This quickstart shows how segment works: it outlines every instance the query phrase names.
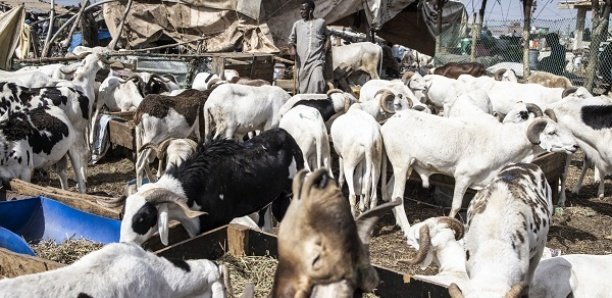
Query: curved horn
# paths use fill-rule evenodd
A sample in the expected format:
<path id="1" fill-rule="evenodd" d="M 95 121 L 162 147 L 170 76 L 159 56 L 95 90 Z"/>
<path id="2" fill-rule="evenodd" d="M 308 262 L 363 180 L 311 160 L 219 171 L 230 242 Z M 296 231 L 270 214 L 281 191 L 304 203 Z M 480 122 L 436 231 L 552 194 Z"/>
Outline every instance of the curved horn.
<path id="1" fill-rule="evenodd" d="M 544 114 L 548 116 L 551 119 L 556 122 L 558 122 L 558 120 L 556 116 L 556 112 L 555 114 L 554 110 L 550 109 L 546 109 L 544 112 Z"/>
<path id="2" fill-rule="evenodd" d="M 561 97 L 564 98 L 576 92 L 579 89 L 576 87 L 568 87 L 567 89 L 566 87 L 562 93 Z"/>
<path id="3" fill-rule="evenodd" d="M 512 286 L 510 290 L 505 296 L 507 298 L 520 298 L 523 291 L 525 288 L 525 283 L 523 282 L 518 282 Z"/>
<path id="4" fill-rule="evenodd" d="M 345 92 L 339 89 L 335 88 L 333 89 L 331 89 L 326 92 L 326 95 L 329 96 L 332 94 L 337 93 L 343 93 Z"/>
<path id="5" fill-rule="evenodd" d="M 103 55 L 98 55 L 98 57 L 99 61 L 103 62 L 105 64 L 110 64 L 113 62 L 109 60 Z"/>
<path id="6" fill-rule="evenodd" d="M 414 258 L 408 262 L 412 265 L 418 264 L 424 261 L 428 254 L 431 249 L 431 241 L 429 229 L 428 225 L 423 225 L 419 230 L 419 250 Z"/>
<path id="7" fill-rule="evenodd" d="M 525 103 L 527 111 L 534 114 L 536 116 L 534 117 L 539 117 L 543 116 L 543 113 L 541 109 L 538 105 L 531 103 Z"/>
<path id="8" fill-rule="evenodd" d="M 132 75 L 126 79 L 126 81 L 130 81 L 130 80 L 135 82 L 136 83 L 142 83 L 143 81 L 142 77 L 138 76 L 140 75 L 134 74 Z"/>
<path id="9" fill-rule="evenodd" d="M 389 98 L 393 98 L 396 96 L 389 90 L 385 89 L 377 91 L 377 94 L 382 93 L 380 96 L 379 103 L 380 106 L 385 113 L 386 113 L 392 114 L 396 112 L 387 108 L 385 103 Z"/>
<path id="10" fill-rule="evenodd" d="M 139 153 L 140 153 L 146 149 L 153 149 L 157 154 L 159 151 L 159 149 L 157 145 L 153 143 L 149 142 L 141 146 L 141 147 L 138 152 Z"/>
<path id="11" fill-rule="evenodd" d="M 455 283 L 451 283 L 449 287 L 448 286 L 449 295 L 453 298 L 462 298 L 464 297 L 462 293 L 460 288 Z"/>
<path id="12" fill-rule="evenodd" d="M 535 145 L 539 145 L 540 144 L 540 140 L 539 135 L 545 128 L 547 124 L 547 123 L 546 119 L 540 118 L 541 119 L 537 119 L 531 123 L 528 127 L 527 132 L 527 137 L 530 142 Z"/>
<path id="13" fill-rule="evenodd" d="M 438 221 L 445 224 L 455 232 L 455 238 L 456 240 L 460 240 L 464 235 L 464 225 L 458 220 L 454 218 L 443 216 L 438 218 Z"/>
<path id="14" fill-rule="evenodd" d="M 507 71 L 505 68 L 504 68 L 497 70 L 494 74 L 494 79 L 497 81 L 501 81 L 504 73 Z"/>
<path id="15" fill-rule="evenodd" d="M 194 218 L 202 215 L 209 214 L 206 212 L 193 210 L 189 208 L 186 203 L 188 199 L 169 190 L 160 188 L 154 188 L 143 193 L 142 195 L 144 196 L 146 201 L 154 205 L 157 205 L 165 203 L 172 203 L 180 207 L 184 211 L 186 216 L 190 218 Z"/>

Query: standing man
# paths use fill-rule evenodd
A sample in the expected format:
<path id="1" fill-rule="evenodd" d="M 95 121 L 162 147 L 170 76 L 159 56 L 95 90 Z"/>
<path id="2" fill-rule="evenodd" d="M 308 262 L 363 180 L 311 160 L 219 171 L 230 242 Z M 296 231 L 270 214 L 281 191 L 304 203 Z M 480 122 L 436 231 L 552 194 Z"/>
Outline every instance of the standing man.
<path id="1" fill-rule="evenodd" d="M 329 33 L 326 26 L 325 20 L 320 18 L 314 18 L 313 13 L 315 6 L 314 1 L 310 0 L 304 0 L 300 7 L 300 12 L 302 19 L 295 22 L 289 37 L 290 52 L 291 56 L 296 58 L 296 64 L 298 68 L 298 86 L 299 93 L 324 93 L 326 85 L 324 77 L 325 58 L 327 53 L 331 48 L 331 44 L 329 38 Z"/>

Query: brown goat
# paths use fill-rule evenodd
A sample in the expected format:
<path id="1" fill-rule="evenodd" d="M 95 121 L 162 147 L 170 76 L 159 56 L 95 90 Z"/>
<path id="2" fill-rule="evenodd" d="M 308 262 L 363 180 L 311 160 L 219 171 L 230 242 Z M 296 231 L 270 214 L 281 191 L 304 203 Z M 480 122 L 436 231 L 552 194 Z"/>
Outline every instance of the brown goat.
<path id="1" fill-rule="evenodd" d="M 357 290 L 368 292 L 373 290 L 378 284 L 378 274 L 370 263 L 368 243 L 375 223 L 382 214 L 399 205 L 399 201 L 390 202 L 373 209 L 363 214 L 354 221 L 348 201 L 343 195 L 335 180 L 330 177 L 327 170 L 320 169 L 311 173 L 303 170 L 297 173 L 293 181 L 293 198 L 279 229 L 278 242 L 279 263 L 277 269 L 272 293 L 272 297 L 353 297 L 353 293 Z"/>
<path id="2" fill-rule="evenodd" d="M 474 62 L 463 62 L 459 63 L 455 62 L 450 62 L 442 66 L 435 68 L 433 74 L 441 75 L 450 78 L 457 79 L 460 75 L 464 74 L 468 74 L 477 77 L 484 75 L 486 72 L 485 66 L 480 63 Z"/>

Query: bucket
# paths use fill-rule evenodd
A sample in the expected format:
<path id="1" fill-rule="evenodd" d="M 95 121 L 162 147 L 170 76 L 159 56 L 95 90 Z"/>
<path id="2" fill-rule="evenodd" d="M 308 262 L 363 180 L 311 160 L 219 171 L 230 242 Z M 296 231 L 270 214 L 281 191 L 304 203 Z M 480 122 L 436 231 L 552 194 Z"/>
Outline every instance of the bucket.
<path id="1" fill-rule="evenodd" d="M 530 49 L 529 52 L 528 60 L 530 69 L 533 70 L 537 70 L 538 68 L 538 62 L 539 50 L 535 49 Z"/>

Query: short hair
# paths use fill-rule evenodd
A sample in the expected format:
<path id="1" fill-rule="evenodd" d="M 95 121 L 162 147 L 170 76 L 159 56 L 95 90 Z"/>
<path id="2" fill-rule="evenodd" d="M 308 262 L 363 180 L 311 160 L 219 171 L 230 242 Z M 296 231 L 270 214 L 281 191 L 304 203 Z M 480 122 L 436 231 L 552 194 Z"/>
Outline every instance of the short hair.
<path id="1" fill-rule="evenodd" d="M 315 4 L 313 0 L 304 0 L 300 3 L 302 4 L 306 4 L 309 5 L 312 10 L 316 9 L 315 8 Z"/>

